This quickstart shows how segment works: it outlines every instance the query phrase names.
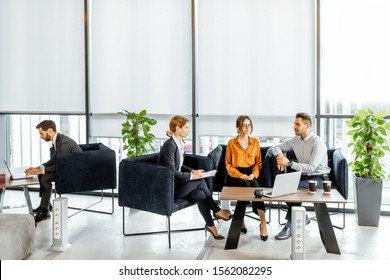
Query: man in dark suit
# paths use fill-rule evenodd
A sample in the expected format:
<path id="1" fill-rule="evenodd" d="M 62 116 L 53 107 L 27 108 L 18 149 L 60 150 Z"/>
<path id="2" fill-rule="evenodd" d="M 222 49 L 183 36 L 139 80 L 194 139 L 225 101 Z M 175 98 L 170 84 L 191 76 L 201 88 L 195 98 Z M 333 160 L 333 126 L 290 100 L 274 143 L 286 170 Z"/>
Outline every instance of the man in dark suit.
<path id="1" fill-rule="evenodd" d="M 33 211 L 37 213 L 35 216 L 35 221 L 39 222 L 50 218 L 50 214 L 51 206 L 50 201 L 52 189 L 52 182 L 55 181 L 56 158 L 57 154 L 61 154 L 77 152 L 83 152 L 76 142 L 69 137 L 63 134 L 57 133 L 55 121 L 49 120 L 44 120 L 36 126 L 42 139 L 47 142 L 51 141 L 53 145 L 50 149 L 50 160 L 37 167 L 31 167 L 25 170 L 25 173 L 29 175 L 37 175 L 40 183 L 40 193 L 41 199 L 40 206 Z"/>

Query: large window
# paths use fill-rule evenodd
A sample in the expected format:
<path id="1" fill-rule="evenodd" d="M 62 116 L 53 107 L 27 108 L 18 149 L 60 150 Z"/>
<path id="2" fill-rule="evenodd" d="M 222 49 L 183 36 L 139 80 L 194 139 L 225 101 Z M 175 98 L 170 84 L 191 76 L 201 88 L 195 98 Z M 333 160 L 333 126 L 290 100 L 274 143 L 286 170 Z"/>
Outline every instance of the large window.
<path id="1" fill-rule="evenodd" d="M 390 1 L 382 0 L 321 0 L 320 5 L 321 18 L 320 27 L 320 103 L 321 135 L 326 141 L 329 147 L 338 147 L 343 149 L 349 161 L 353 159 L 347 145 L 350 139 L 346 134 L 348 129 L 345 123 L 356 109 L 363 108 L 381 109 L 390 111 L 390 85 L 387 80 L 390 75 L 390 38 L 389 33 L 390 29 Z M 390 181 L 384 181 L 383 204 L 390 204 Z M 384 161 L 387 170 L 390 170 L 390 154 L 388 153 Z M 350 190 L 350 199 L 353 194 Z"/>
<path id="2" fill-rule="evenodd" d="M 321 39 L 320 83 L 321 91 L 321 113 L 326 114 L 352 114 L 358 108 L 367 107 L 390 110 L 390 86 L 388 79 L 390 72 L 390 36 L 385 35 L 389 33 L 390 19 L 388 15 L 390 11 L 390 1 L 384 0 L 322 0 L 320 5 L 321 17 L 320 29 Z"/>
<path id="3" fill-rule="evenodd" d="M 11 159 L 12 165 L 36 165 L 46 159 L 48 151 L 36 133 L 35 126 L 42 118 L 54 118 L 60 125 L 60 131 L 83 143 L 89 136 L 91 141 L 100 141 L 113 148 L 118 153 L 118 163 L 124 156 L 121 139 L 121 123 L 125 120 L 116 113 L 123 110 L 136 111 L 146 109 L 151 117 L 159 121 L 152 131 L 157 137 L 155 144 L 156 152 L 166 138 L 165 132 L 172 114 L 181 114 L 190 119 L 196 115 L 195 131 L 187 141 L 187 151 L 192 151 L 195 142 L 197 154 L 207 155 L 217 144 L 223 144 L 236 135 L 235 120 L 239 114 L 247 114 L 252 117 L 255 125 L 253 136 L 259 138 L 263 146 L 274 146 L 293 134 L 293 122 L 296 111 L 305 111 L 318 118 L 313 130 L 326 140 L 328 147 L 342 148 L 348 160 L 351 159 L 345 122 L 355 110 L 364 107 L 390 110 L 390 85 L 387 81 L 390 76 L 390 43 L 389 28 L 390 0 L 260 0 L 88 0 L 88 27 L 84 26 L 84 1 L 68 0 L 0 0 L 0 113 L 7 114 L 6 139 L 6 157 Z M 88 30 L 88 78 L 85 71 L 84 30 Z M 390 182 L 385 182 L 383 203 L 390 204 Z M 383 161 L 390 171 L 390 155 Z M 85 81 L 89 86 L 88 98 L 85 98 Z M 86 135 L 86 127 L 90 120 L 90 134 Z M 86 107 L 92 115 L 85 116 Z"/>
<path id="4" fill-rule="evenodd" d="M 67 135 L 80 144 L 86 143 L 86 139 L 85 116 L 59 115 L 7 115 L 6 140 L 6 145 L 9 147 L 8 154 L 9 161 L 11 166 L 37 166 L 50 159 L 50 151 L 51 143 L 46 142 L 41 139 L 36 126 L 37 124 L 46 119 L 51 119 L 56 123 L 57 131 Z"/>

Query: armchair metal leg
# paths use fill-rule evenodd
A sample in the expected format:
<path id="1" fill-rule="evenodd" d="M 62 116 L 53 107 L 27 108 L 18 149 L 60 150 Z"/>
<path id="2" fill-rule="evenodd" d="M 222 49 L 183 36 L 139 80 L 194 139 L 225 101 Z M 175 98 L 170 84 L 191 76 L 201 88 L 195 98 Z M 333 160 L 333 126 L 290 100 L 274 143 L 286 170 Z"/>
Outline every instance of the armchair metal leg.
<path id="1" fill-rule="evenodd" d="M 125 208 L 123 205 L 122 210 L 122 227 L 123 231 L 122 231 L 124 236 L 134 236 L 143 235 L 156 234 L 167 233 L 168 235 L 168 241 L 169 249 L 171 249 L 171 233 L 174 232 L 182 232 L 200 230 L 204 230 L 204 227 L 199 228 L 181 229 L 171 230 L 170 221 L 170 216 L 166 216 L 166 224 L 167 230 L 157 231 L 146 232 L 128 233 L 126 231 L 125 212 Z"/>
<path id="2" fill-rule="evenodd" d="M 83 208 L 77 207 L 70 207 L 70 206 L 67 208 L 71 209 L 80 210 L 67 217 L 69 218 L 84 211 L 92 212 L 96 213 L 107 214 L 113 214 L 114 212 L 114 189 L 112 189 L 111 196 L 111 211 L 103 211 L 88 209 L 102 202 L 104 197 L 103 194 L 103 190 L 101 190 L 101 192 L 100 199 L 96 202 L 95 202 L 88 206 Z M 61 195 L 58 196 L 61 197 Z"/>
<path id="3" fill-rule="evenodd" d="M 336 228 L 343 229 L 345 229 L 345 203 L 343 203 L 343 226 L 341 227 L 337 227 L 336 225 Z M 339 206 L 339 204 L 337 204 L 337 209 Z"/>
<path id="4" fill-rule="evenodd" d="M 343 204 L 343 222 L 342 226 L 333 225 L 334 228 L 343 229 L 345 228 L 345 217 L 346 213 L 345 204 Z M 338 203 L 337 212 L 334 212 L 330 213 L 330 215 L 334 215 L 339 213 L 340 210 L 339 205 Z"/>
<path id="5" fill-rule="evenodd" d="M 271 214 L 272 206 L 272 202 L 269 202 L 269 208 L 268 206 L 269 212 L 268 210 L 269 215 L 268 224 L 271 223 Z"/>
<path id="6" fill-rule="evenodd" d="M 331 225 L 335 228 L 337 228 L 343 230 L 345 228 L 346 214 L 345 204 L 343 204 L 343 221 L 342 226 L 333 225 L 333 224 Z M 335 215 L 340 213 L 340 206 L 338 202 L 337 210 L 335 212 L 331 212 L 330 211 L 329 216 Z M 313 217 L 309 219 L 316 221 L 317 221 L 317 218 L 315 217 Z"/>
<path id="7" fill-rule="evenodd" d="M 287 223 L 282 223 L 281 220 L 281 213 L 280 215 L 281 210 L 284 211 L 282 207 L 282 203 L 280 202 L 279 201 L 277 206 L 278 208 L 278 221 L 279 225 L 284 225 Z"/>
<path id="8" fill-rule="evenodd" d="M 167 216 L 166 223 L 167 221 L 167 227 L 168 237 L 169 249 L 171 249 L 171 235 L 170 220 L 170 216 Z"/>

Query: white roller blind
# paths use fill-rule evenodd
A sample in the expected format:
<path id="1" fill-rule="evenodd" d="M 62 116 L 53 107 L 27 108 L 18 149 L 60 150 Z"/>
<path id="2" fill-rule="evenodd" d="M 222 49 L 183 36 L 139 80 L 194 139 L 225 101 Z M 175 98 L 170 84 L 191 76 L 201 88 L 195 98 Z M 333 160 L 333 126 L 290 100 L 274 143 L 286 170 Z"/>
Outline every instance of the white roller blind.
<path id="1" fill-rule="evenodd" d="M 386 109 L 390 107 L 390 85 L 388 81 L 390 74 L 390 38 L 389 34 L 390 20 L 390 0 L 346 0 L 340 1 L 328 0 L 321 2 L 321 97 L 323 101 L 321 103 L 323 112 L 338 114 L 353 114 L 356 108 L 365 107 Z"/>
<path id="2" fill-rule="evenodd" d="M 191 0 L 136 0 L 124 1 L 98 0 L 91 2 L 91 27 L 91 70 L 90 74 L 91 102 L 91 110 L 92 114 L 115 113 L 124 109 L 138 112 L 144 109 L 150 114 L 190 114 L 191 108 Z M 107 121 L 95 115 L 92 119 L 93 135 L 120 135 L 120 125 L 115 132 L 107 127 Z M 112 122 L 116 127 L 118 122 Z M 112 116 L 111 120 L 118 119 Z"/>
<path id="3" fill-rule="evenodd" d="M 121 136 L 120 128 L 123 117 L 111 115 L 125 109 L 138 112 L 144 109 L 156 119 L 158 123 L 153 132 L 159 137 L 165 137 L 165 131 L 168 126 L 169 117 L 173 114 L 189 115 L 191 110 L 191 0 L 137 0 L 123 1 L 98 0 L 91 2 L 90 11 L 91 50 L 90 54 L 91 60 L 90 82 L 91 94 L 91 111 L 93 115 L 91 119 L 92 136 Z"/>
<path id="4" fill-rule="evenodd" d="M 127 119 L 123 116 L 111 114 L 98 114 L 91 117 L 92 121 L 91 120 L 92 128 L 92 136 L 97 137 L 122 137 L 121 133 L 122 125 L 125 121 Z M 169 122 L 174 113 L 167 115 L 154 115 L 148 113 L 148 116 L 156 120 L 157 121 L 156 125 L 152 127 L 151 132 L 158 138 L 166 138 L 166 132 L 169 128 Z M 189 119 L 190 119 L 190 116 L 181 114 Z"/>
<path id="5" fill-rule="evenodd" d="M 231 135 L 232 128 L 235 134 L 235 119 L 238 115 L 245 114 L 253 117 L 258 124 L 256 130 L 266 136 L 278 136 L 289 135 L 293 132 L 291 127 L 295 114 L 301 111 L 314 114 L 315 80 L 315 0 L 301 0 L 199 0 L 198 24 L 198 89 L 199 135 Z M 219 127 L 214 129 L 209 126 L 213 123 Z"/>
<path id="6" fill-rule="evenodd" d="M 257 137 L 284 137 L 293 135 L 294 132 L 293 127 L 293 123 L 295 119 L 295 113 L 287 116 L 263 116 L 249 115 L 254 125 L 252 136 Z M 199 119 L 199 136 L 217 136 L 232 137 L 237 135 L 237 130 L 235 126 L 238 114 L 234 116 L 223 115 L 225 116 L 201 116 Z"/>
<path id="7" fill-rule="evenodd" d="M 84 46 L 84 20 L 83 1 L 73 0 L 0 0 L 0 112 L 84 113 L 85 109 Z"/>

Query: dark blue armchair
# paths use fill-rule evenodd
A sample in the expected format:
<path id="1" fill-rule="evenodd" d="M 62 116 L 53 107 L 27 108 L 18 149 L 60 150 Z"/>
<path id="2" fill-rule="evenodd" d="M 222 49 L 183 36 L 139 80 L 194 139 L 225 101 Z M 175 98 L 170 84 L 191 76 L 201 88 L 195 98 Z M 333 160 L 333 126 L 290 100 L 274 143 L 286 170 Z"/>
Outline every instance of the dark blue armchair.
<path id="1" fill-rule="evenodd" d="M 211 179 L 211 189 L 215 192 L 221 192 L 224 186 L 226 186 L 225 181 L 227 174 L 225 163 L 225 159 L 226 149 L 227 145 L 220 144 L 211 151 L 207 156 L 212 159 L 212 169 L 216 169 L 217 173 L 215 177 Z M 273 170 L 274 163 L 273 160 L 273 155 L 269 152 L 270 148 L 266 146 L 261 148 L 262 166 L 258 180 L 260 187 L 272 187 L 273 182 L 272 177 L 273 173 L 270 173 L 270 170 Z M 269 223 L 271 220 L 271 211 L 269 211 L 269 219 Z M 255 218 L 250 215 L 246 215 L 252 218 Z M 271 204 L 268 205 L 271 207 Z M 227 203 L 230 204 L 230 202 Z"/>
<path id="2" fill-rule="evenodd" d="M 225 163 L 225 159 L 226 149 L 227 145 L 220 144 L 210 152 L 207 156 L 212 159 L 212 169 L 216 169 L 218 171 L 216 175 L 212 180 L 211 184 L 213 192 L 221 192 L 223 187 L 225 186 L 225 181 L 227 174 Z M 271 169 L 270 166 L 273 166 L 273 162 L 270 161 L 270 157 L 268 157 L 268 153 L 269 147 L 261 147 L 262 164 L 263 164 L 258 180 L 261 187 L 272 187 L 272 182 L 270 174 L 267 172 Z"/>
<path id="3" fill-rule="evenodd" d="M 171 230 L 170 225 L 170 218 L 172 214 L 182 209 L 186 208 L 195 204 L 195 201 L 187 199 L 174 199 L 174 171 L 170 168 L 157 164 L 158 157 L 158 153 L 131 158 L 128 158 L 121 161 L 119 167 L 119 188 L 118 192 L 119 206 L 123 207 L 123 235 L 128 236 L 161 233 L 168 232 L 168 238 L 169 248 L 171 248 L 171 232 L 180 231 L 201 230 L 205 227 L 200 228 Z M 126 233 L 125 207 L 136 209 L 166 216 L 167 220 L 167 231 L 160 231 L 133 233 Z M 206 171 L 212 170 L 212 160 L 206 157 L 194 155 L 186 155 L 184 164 L 195 169 L 203 169 Z M 210 188 L 210 180 L 207 178 L 206 182 Z"/>
<path id="4" fill-rule="evenodd" d="M 332 189 L 336 189 L 345 199 L 348 199 L 348 165 L 347 161 L 342 152 L 341 148 L 333 148 L 327 150 L 328 160 L 328 166 L 331 170 L 329 176 L 329 180 L 332 181 Z M 270 170 L 273 174 L 271 178 L 272 178 L 272 185 L 277 172 L 278 174 L 276 163 L 273 158 L 272 149 L 269 150 L 269 155 L 274 164 L 273 166 L 270 166 Z M 296 160 L 295 154 L 292 150 L 286 153 L 286 157 L 291 160 Z M 343 229 L 345 228 L 345 204 L 343 204 L 343 227 L 335 226 L 335 227 Z M 286 172 L 292 171 L 289 167 L 286 170 Z M 281 223 L 280 220 L 280 214 L 279 217 L 279 223 Z M 336 210 L 339 212 L 339 209 Z"/>
<path id="5" fill-rule="evenodd" d="M 116 156 L 113 150 L 100 143 L 96 143 L 92 144 L 81 144 L 80 146 L 83 152 L 77 153 L 70 153 L 58 155 L 56 159 L 56 174 L 55 189 L 56 193 L 60 195 L 64 194 L 79 193 L 91 191 L 101 191 L 101 197 L 99 201 L 89 206 L 83 208 L 77 207 L 69 207 L 69 208 L 94 212 L 112 214 L 114 213 L 114 190 L 117 186 L 116 173 Z M 112 208 L 109 212 L 88 209 L 103 200 L 103 190 L 107 190 L 111 189 Z"/>
<path id="6" fill-rule="evenodd" d="M 346 200 L 348 197 L 348 164 L 344 156 L 341 151 L 338 147 L 337 149 L 327 149 L 328 159 L 328 166 L 331 170 L 329 176 L 329 180 L 332 181 L 332 189 L 336 189 Z M 293 151 L 286 152 L 286 157 L 291 160 L 295 160 L 296 162 L 296 157 Z M 286 171 L 289 172 L 290 168 Z M 274 167 L 276 168 L 276 164 Z"/>

